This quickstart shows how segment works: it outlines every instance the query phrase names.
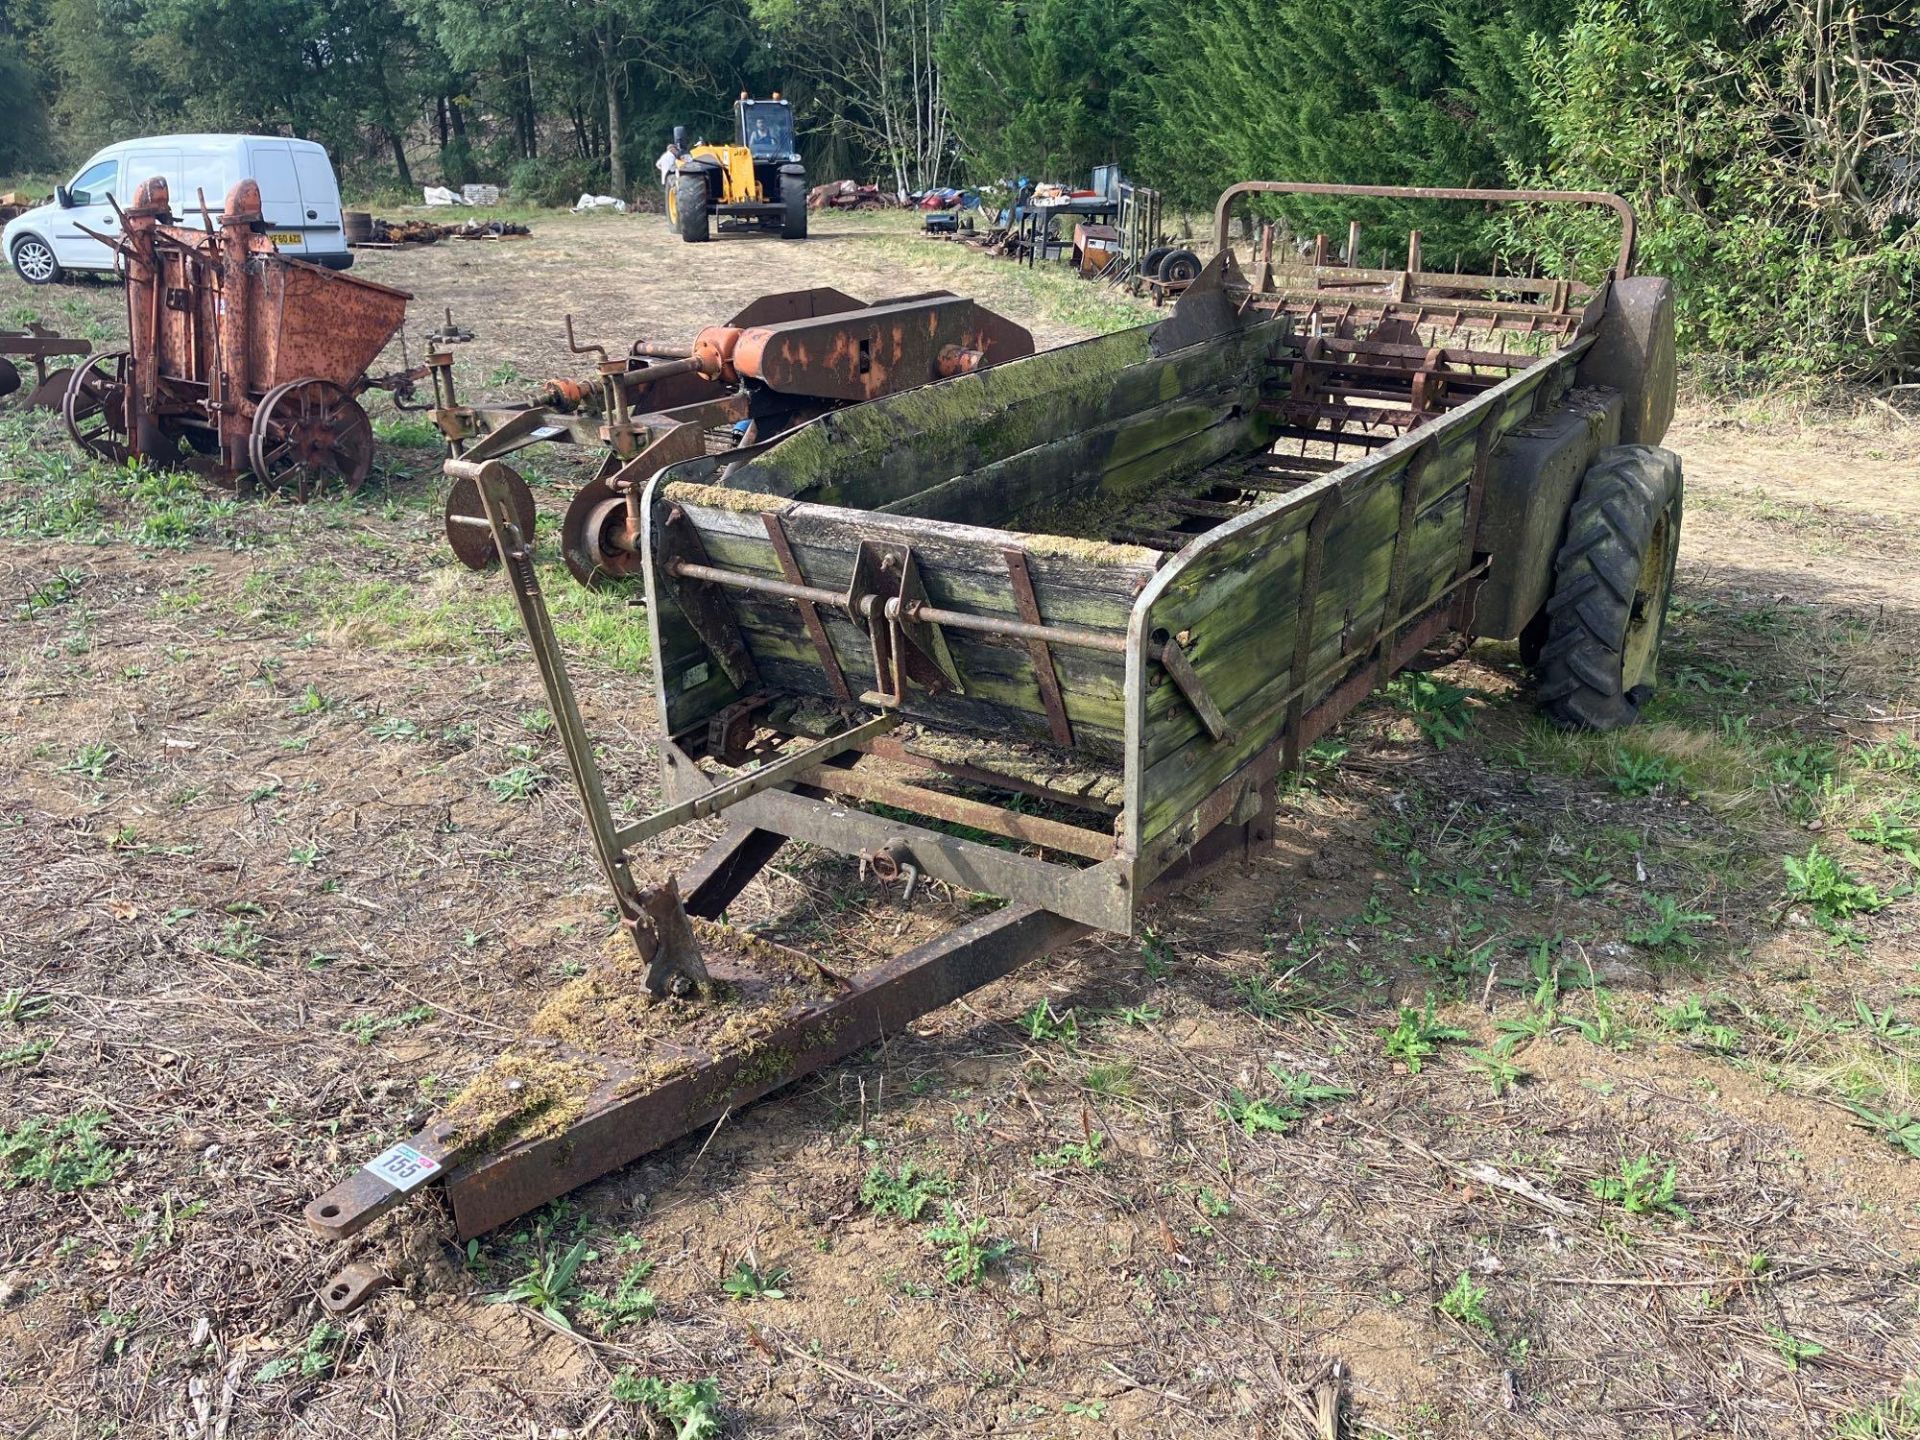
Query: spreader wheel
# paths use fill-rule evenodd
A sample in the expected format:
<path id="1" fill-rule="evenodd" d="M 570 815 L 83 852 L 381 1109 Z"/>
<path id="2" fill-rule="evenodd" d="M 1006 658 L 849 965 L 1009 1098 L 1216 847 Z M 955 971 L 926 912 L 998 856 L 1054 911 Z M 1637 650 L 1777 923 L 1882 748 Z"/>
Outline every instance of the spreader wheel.
<path id="1" fill-rule="evenodd" d="M 249 439 L 249 461 L 258 482 L 304 504 L 334 485 L 349 493 L 356 492 L 370 476 L 374 455 L 374 436 L 366 412 L 341 386 L 321 378 L 303 377 L 268 390 L 256 409 Z"/>
<path id="2" fill-rule="evenodd" d="M 61 406 L 66 425 L 75 442 L 87 453 L 116 465 L 125 462 L 131 454 L 127 407 L 129 355 L 123 352 L 103 352 L 77 364 L 70 375 Z"/>
<path id="3" fill-rule="evenodd" d="M 1658 654 L 1670 599 L 1682 517 L 1683 481 L 1680 458 L 1671 451 L 1648 445 L 1621 445 L 1600 452 L 1585 474 L 1568 519 L 1567 538 L 1555 558 L 1554 588 L 1545 608 L 1550 620 L 1538 663 L 1540 704 L 1549 717 L 1564 727 L 1607 731 L 1635 722 L 1656 681 Z"/>
<path id="4" fill-rule="evenodd" d="M 592 588 L 640 574 L 640 555 L 613 542 L 615 536 L 626 528 L 627 508 L 625 497 L 614 491 L 602 476 L 581 487 L 570 504 L 563 521 L 561 539 L 562 556 L 572 574 L 582 584 Z"/>
<path id="5" fill-rule="evenodd" d="M 477 484 L 470 478 L 462 477 L 455 480 L 449 492 L 445 507 L 445 531 L 450 547 L 464 566 L 475 571 L 487 570 L 500 559 Z M 526 544 L 531 544 L 535 533 L 536 507 L 531 490 L 517 472 L 509 471 L 513 520 Z"/>

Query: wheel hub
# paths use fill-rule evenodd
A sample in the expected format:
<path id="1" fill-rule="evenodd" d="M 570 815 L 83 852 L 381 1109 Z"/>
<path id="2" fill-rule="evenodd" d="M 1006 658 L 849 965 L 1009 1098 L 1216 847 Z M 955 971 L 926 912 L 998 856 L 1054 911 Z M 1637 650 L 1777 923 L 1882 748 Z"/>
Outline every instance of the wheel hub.
<path id="1" fill-rule="evenodd" d="M 1669 517 L 1663 513 L 1644 552 L 1631 603 L 1628 624 L 1621 651 L 1623 689 L 1629 692 L 1656 682 L 1658 644 L 1664 618 L 1666 588 L 1664 582 L 1671 569 L 1672 550 L 1676 539 Z"/>

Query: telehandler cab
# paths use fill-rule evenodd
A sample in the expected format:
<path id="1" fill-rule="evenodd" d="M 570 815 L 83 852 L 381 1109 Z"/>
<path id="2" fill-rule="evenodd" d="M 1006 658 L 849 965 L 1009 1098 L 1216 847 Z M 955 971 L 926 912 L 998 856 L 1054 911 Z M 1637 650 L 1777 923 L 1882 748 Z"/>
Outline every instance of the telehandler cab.
<path id="1" fill-rule="evenodd" d="M 667 223 L 689 243 L 710 240 L 710 217 L 732 218 L 777 231 L 786 240 L 807 236 L 806 180 L 804 168 L 795 147 L 792 106 L 776 92 L 769 99 L 755 100 L 744 90 L 735 105 L 736 139 L 732 145 L 696 144 L 688 153 L 676 155 L 674 168 L 664 174 Z"/>

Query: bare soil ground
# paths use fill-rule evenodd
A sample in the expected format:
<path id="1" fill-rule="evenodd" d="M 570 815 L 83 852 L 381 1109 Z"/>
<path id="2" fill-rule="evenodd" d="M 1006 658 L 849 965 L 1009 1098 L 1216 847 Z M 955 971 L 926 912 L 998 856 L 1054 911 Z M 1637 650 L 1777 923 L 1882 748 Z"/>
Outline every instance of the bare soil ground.
<path id="1" fill-rule="evenodd" d="M 1433 679 L 1403 682 L 1318 748 L 1272 853 L 1165 904 L 1143 937 L 1093 939 L 468 1248 L 429 1199 L 341 1247 L 311 1237 L 299 1207 L 442 1104 L 609 943 L 609 915 L 532 667 L 498 580 L 457 570 L 439 537 L 437 456 L 417 424 L 384 419 L 380 479 L 359 499 L 297 508 L 79 463 L 50 419 L 0 416 L 0 1210 L 0 1431 L 43 1436 L 615 1436 L 705 1432 L 692 1396 L 639 1383 L 716 1381 L 720 1424 L 743 1436 L 1306 1434 L 1302 1396 L 1337 1361 L 1355 1435 L 1920 1435 L 1920 1139 L 1913 882 L 1920 869 L 1920 505 L 1913 430 L 1878 412 L 1806 422 L 1746 407 L 1690 407 L 1668 440 L 1688 463 L 1688 520 L 1662 694 L 1647 725 L 1621 737 L 1562 737 L 1538 725 L 1511 648 L 1484 645 Z M 946 285 L 981 294 L 1056 343 L 1125 315 L 1095 292 L 863 222 L 826 220 L 808 243 L 671 241 L 656 218 L 551 218 L 529 240 L 366 255 L 358 272 L 417 293 L 413 346 L 446 306 L 481 336 L 462 353 L 463 385 L 503 399 L 578 366 L 559 329 L 571 309 L 582 339 L 680 338 L 765 290 L 830 283 L 866 299 Z M 838 861 L 800 855 L 750 890 L 735 916 L 859 969 L 964 911 L 964 896 L 878 896 Z M 615 787 L 643 806 L 654 792 L 644 629 L 618 598 L 584 596 L 551 564 L 551 593 Z M 7 278 L 0 312 L 117 332 L 119 292 L 101 284 L 36 293 Z M 400 1283 L 341 1325 L 321 1320 L 315 1286 L 350 1257 L 386 1265 Z M 571 1330 L 496 1298 L 532 1275 Z"/>

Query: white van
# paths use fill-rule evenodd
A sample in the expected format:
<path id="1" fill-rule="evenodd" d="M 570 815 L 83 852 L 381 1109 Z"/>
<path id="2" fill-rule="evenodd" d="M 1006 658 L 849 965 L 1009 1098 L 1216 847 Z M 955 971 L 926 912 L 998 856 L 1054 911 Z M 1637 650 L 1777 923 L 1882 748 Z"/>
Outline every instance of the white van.
<path id="1" fill-rule="evenodd" d="M 335 269 L 350 268 L 353 258 L 343 235 L 338 182 L 325 148 L 311 141 L 240 135 L 177 135 L 122 141 L 98 151 L 67 184 L 57 188 L 55 200 L 19 215 L 0 232 L 0 250 L 29 284 L 49 284 L 68 271 L 113 271 L 115 251 L 84 231 L 115 235 L 120 224 L 108 196 L 126 208 L 140 183 L 158 174 L 167 181 L 172 212 L 182 224 L 201 224 L 201 194 L 216 224 L 229 188 L 248 177 L 259 184 L 266 225 L 280 251 Z"/>

